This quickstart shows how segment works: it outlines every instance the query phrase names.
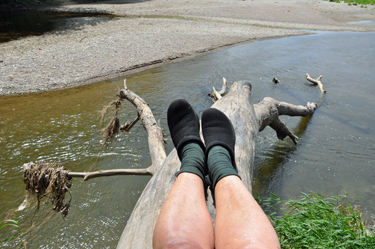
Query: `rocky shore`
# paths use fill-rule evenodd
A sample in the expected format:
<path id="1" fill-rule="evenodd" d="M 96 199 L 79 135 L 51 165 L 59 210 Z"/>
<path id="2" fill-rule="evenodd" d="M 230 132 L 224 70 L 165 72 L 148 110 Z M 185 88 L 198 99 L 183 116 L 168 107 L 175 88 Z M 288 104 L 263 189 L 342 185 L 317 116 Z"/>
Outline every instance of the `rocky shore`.
<path id="1" fill-rule="evenodd" d="M 178 1 L 159 0 L 140 2 L 131 2 L 123 0 L 81 5 L 68 5 L 52 8 L 56 10 L 63 11 L 107 12 L 117 16 L 113 18 L 103 17 L 72 18 L 57 29 L 40 36 L 28 37 L 0 44 L 0 95 L 15 95 L 67 88 L 116 77 L 153 67 L 203 54 L 221 48 L 255 40 L 294 35 L 308 34 L 305 30 L 362 31 L 375 31 L 375 24 L 347 24 L 349 22 L 375 19 L 375 7 L 362 8 L 341 3 L 333 3 L 328 1 L 298 0 L 254 0 L 234 1 L 230 0 Z"/>

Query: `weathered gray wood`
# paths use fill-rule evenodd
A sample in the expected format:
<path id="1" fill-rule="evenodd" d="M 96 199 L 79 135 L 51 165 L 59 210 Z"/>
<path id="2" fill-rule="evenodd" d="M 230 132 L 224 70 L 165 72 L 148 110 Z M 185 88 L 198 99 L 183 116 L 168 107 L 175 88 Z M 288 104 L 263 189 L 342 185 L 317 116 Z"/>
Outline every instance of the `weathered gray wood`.
<path id="1" fill-rule="evenodd" d="M 212 107 L 218 109 L 227 115 L 232 122 L 236 135 L 235 155 L 238 172 L 245 185 L 251 193 L 252 169 L 256 137 L 259 129 L 259 124 L 256 119 L 254 107 L 251 101 L 251 84 L 247 81 L 234 82 L 227 95 L 214 103 Z"/>
<path id="2" fill-rule="evenodd" d="M 235 154 L 237 167 L 242 180 L 251 192 L 251 187 L 256 136 L 263 126 L 272 125 L 279 115 L 300 115 L 304 116 L 313 113 L 314 108 L 292 105 L 266 98 L 260 103 L 254 106 L 251 100 L 251 84 L 247 81 L 240 81 L 233 84 L 228 94 L 214 103 L 212 107 L 220 110 L 226 114 L 231 120 L 236 133 L 236 139 Z M 169 155 L 159 169 L 150 180 L 139 199 L 129 219 L 118 244 L 117 248 L 146 249 L 152 248 L 152 240 L 153 230 L 162 206 L 175 180 L 174 174 L 180 167 L 180 163 L 175 148 Z M 212 196 L 207 203 L 211 216 L 215 218 L 215 209 L 212 203 Z M 284 125 L 283 129 L 278 131 L 279 127 L 274 127 L 278 133 L 288 135 L 292 134 Z"/>
<path id="3" fill-rule="evenodd" d="M 159 170 L 160 166 L 162 165 L 166 158 L 166 154 L 165 150 L 164 143 L 163 133 L 160 126 L 156 121 L 150 108 L 146 102 L 140 97 L 133 92 L 128 89 L 126 84 L 126 80 L 124 80 L 124 88 L 120 92 L 120 96 L 122 99 L 126 99 L 134 105 L 137 109 L 138 115 L 142 121 L 143 125 L 147 132 L 148 136 L 148 141 L 150 156 L 152 164 L 147 170 L 152 173 L 154 173 Z"/>
<path id="4" fill-rule="evenodd" d="M 254 105 L 255 111 L 256 116 L 259 121 L 259 131 L 261 131 L 268 126 L 275 130 L 279 139 L 283 140 L 288 135 L 296 145 L 297 143 L 298 137 L 291 132 L 286 126 L 283 121 L 279 120 L 279 116 L 283 115 L 296 116 L 305 116 L 309 115 L 313 113 L 318 106 L 314 103 L 310 103 L 308 102 L 306 106 L 297 106 L 284 102 L 280 102 L 270 97 L 266 97 L 259 103 Z"/>
<path id="5" fill-rule="evenodd" d="M 153 173 L 147 168 L 143 169 L 118 169 L 106 170 L 91 172 L 69 172 L 68 171 L 67 176 L 72 177 L 82 177 L 84 181 L 91 179 L 93 179 L 99 177 L 111 176 L 126 175 L 151 175 L 152 177 Z"/>
<path id="6" fill-rule="evenodd" d="M 65 173 L 67 177 L 74 177 L 83 178 L 84 181 L 95 178 L 100 177 L 114 176 L 121 175 L 153 175 L 149 168 L 141 169 L 117 169 L 105 170 L 90 172 L 73 172 L 66 170 L 62 167 L 59 168 L 59 170 Z M 30 163 L 25 163 L 23 166 L 23 171 L 26 172 L 30 170 L 33 166 L 36 166 L 36 163 L 32 162 L 28 162 Z"/>

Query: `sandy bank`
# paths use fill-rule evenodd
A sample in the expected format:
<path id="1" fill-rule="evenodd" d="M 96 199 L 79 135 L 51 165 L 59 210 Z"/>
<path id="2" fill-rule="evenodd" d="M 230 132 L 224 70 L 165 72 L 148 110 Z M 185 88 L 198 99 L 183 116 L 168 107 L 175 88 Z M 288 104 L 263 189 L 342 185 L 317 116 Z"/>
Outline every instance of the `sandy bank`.
<path id="1" fill-rule="evenodd" d="M 60 89 L 85 84 L 104 79 L 116 77 L 139 70 L 202 54 L 220 48 L 258 39 L 304 34 L 305 32 L 291 29 L 375 31 L 375 25 L 356 25 L 342 22 L 374 19 L 375 9 L 371 5 L 367 9 L 345 4 L 331 3 L 327 1 L 294 0 L 214 1 L 175 1 L 159 0 L 136 3 L 126 3 L 126 0 L 115 1 L 83 5 L 68 5 L 54 9 L 81 11 L 104 11 L 116 14 L 119 18 L 78 18 L 70 20 L 58 30 L 36 37 L 29 37 L 6 43 L 0 44 L 0 95 L 10 95 Z"/>

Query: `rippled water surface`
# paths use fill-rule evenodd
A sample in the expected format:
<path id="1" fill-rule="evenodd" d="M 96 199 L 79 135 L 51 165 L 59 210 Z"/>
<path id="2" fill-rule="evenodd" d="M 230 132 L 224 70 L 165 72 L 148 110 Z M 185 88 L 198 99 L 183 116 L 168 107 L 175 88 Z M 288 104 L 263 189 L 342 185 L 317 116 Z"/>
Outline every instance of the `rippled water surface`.
<path id="1" fill-rule="evenodd" d="M 267 96 L 295 104 L 303 104 L 308 101 L 319 103 L 319 108 L 311 118 L 281 117 L 300 138 L 297 147 L 288 138 L 280 142 L 270 127 L 258 135 L 253 190 L 265 196 L 268 190 L 280 195 L 283 199 L 298 198 L 301 192 L 313 191 L 330 195 L 347 193 L 353 197 L 362 197 L 361 203 L 367 217 L 375 213 L 375 134 L 374 100 L 375 88 L 375 33 L 331 32 L 320 32 L 312 35 L 258 41 L 221 50 L 204 56 L 136 74 L 127 76 L 128 87 L 148 102 L 167 136 L 166 111 L 169 104 L 173 99 L 184 97 L 193 105 L 199 114 L 213 103 L 207 96 L 213 86 L 220 89 L 222 76 L 227 77 L 229 84 L 237 80 L 247 79 L 253 83 L 252 95 L 254 104 Z M 119 134 L 98 159 L 98 153 L 101 139 L 99 122 L 101 109 L 115 98 L 117 87 L 122 87 L 123 79 L 115 79 L 86 86 L 60 91 L 27 96 L 0 98 L 0 216 L 3 220 L 9 211 L 21 204 L 25 196 L 21 165 L 30 161 L 66 162 L 71 171 L 83 171 L 122 168 L 142 168 L 150 165 L 148 153 L 146 132 L 139 122 L 128 134 Z M 22 232 L 26 232 L 34 224 L 31 236 L 26 238 L 28 248 L 115 248 L 127 220 L 139 196 L 150 178 L 146 176 L 115 176 L 108 178 L 99 178 L 84 182 L 80 179 L 73 179 L 71 211 L 65 220 L 59 215 L 49 214 L 50 206 L 43 208 L 34 216 L 35 207 L 17 212 Z M 310 86 L 305 79 L 306 71 L 314 78 L 322 75 L 326 95 L 322 98 L 317 88 Z M 120 117 L 122 121 L 134 119 L 136 110 L 129 102 L 122 106 Z M 274 76 L 282 82 L 276 87 L 272 82 Z M 173 146 L 168 135 L 167 153 Z M 12 248 L 15 244 L 9 243 L 7 247 Z"/>

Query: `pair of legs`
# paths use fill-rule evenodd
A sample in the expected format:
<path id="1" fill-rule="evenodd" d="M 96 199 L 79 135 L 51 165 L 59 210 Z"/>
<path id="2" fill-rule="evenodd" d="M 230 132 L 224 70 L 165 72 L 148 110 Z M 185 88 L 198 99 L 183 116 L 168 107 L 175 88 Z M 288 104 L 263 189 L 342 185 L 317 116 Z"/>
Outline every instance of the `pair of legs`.
<path id="1" fill-rule="evenodd" d="M 202 114 L 202 128 L 206 146 L 200 141 L 199 132 L 199 120 L 189 104 L 184 100 L 178 100 L 172 103 L 168 111 L 168 122 L 172 138 L 181 161 L 181 169 L 173 186 L 162 208 L 154 230 L 153 245 L 154 249 L 165 248 L 220 248 L 280 248 L 277 236 L 267 217 L 240 179 L 236 171 L 234 160 L 234 148 L 235 136 L 233 128 L 228 118 L 217 109 L 209 109 Z M 206 205 L 203 180 L 207 173 L 213 184 L 215 190 L 216 212 L 216 221 L 214 230 L 211 218 Z"/>

